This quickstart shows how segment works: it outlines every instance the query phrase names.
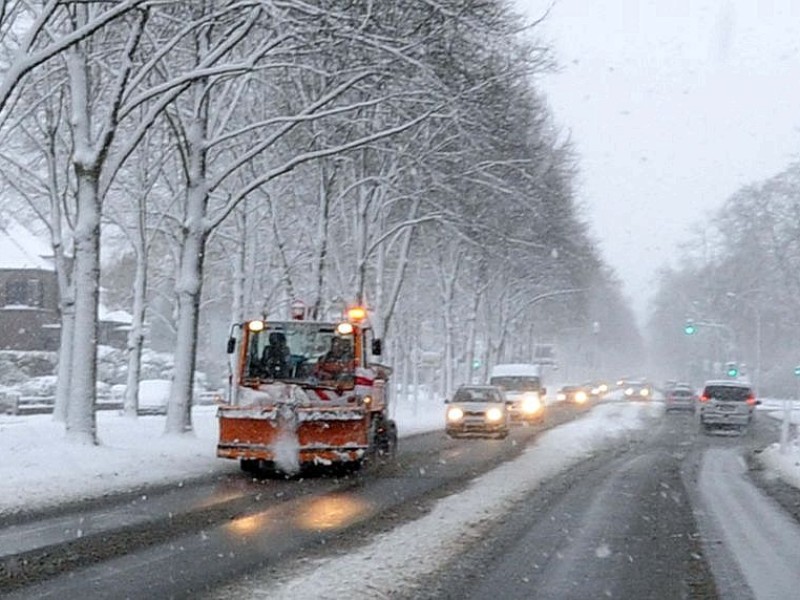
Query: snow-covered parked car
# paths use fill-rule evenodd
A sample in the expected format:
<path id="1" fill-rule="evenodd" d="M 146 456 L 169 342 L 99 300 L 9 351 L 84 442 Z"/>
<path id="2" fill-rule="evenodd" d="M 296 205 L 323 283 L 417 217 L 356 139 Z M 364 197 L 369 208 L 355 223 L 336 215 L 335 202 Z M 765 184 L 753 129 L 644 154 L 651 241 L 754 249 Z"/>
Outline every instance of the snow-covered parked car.
<path id="1" fill-rule="evenodd" d="M 138 415 L 165 415 L 167 410 L 167 404 L 169 397 L 171 384 L 171 380 L 161 379 L 151 379 L 139 381 L 139 404 Z"/>

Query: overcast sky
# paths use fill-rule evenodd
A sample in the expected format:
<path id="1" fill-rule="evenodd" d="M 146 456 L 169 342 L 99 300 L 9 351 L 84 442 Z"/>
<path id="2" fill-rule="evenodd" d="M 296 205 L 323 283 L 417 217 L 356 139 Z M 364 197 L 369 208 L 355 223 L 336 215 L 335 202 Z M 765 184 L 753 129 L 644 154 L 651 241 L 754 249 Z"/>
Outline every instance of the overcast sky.
<path id="1" fill-rule="evenodd" d="M 641 320 L 644 315 L 658 268 L 673 261 L 678 249 L 724 200 L 742 185 L 771 176 L 800 158 L 800 0 L 557 0 L 545 22 L 537 28 L 539 37 L 550 44 L 562 70 L 541 80 L 558 124 L 570 135 L 579 156 L 579 197 L 606 259 L 622 279 Z M 552 0 L 515 0 L 521 11 L 534 18 L 541 16 Z"/>

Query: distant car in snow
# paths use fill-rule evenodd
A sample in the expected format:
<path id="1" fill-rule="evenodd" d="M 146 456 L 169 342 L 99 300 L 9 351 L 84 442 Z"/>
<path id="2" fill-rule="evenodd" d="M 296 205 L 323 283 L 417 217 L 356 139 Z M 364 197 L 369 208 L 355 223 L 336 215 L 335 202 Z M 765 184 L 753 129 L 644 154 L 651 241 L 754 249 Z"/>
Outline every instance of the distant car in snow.
<path id="1" fill-rule="evenodd" d="M 673 411 L 694 411 L 697 399 L 697 396 L 692 388 L 687 384 L 676 384 L 664 391 L 665 410 L 668 412 Z"/>
<path id="2" fill-rule="evenodd" d="M 574 385 L 568 385 L 563 387 L 556 393 L 556 399 L 561 402 L 565 402 L 581 406 L 586 405 L 590 399 L 590 391 L 586 386 Z"/>
<path id="3" fill-rule="evenodd" d="M 648 400 L 652 398 L 653 394 L 653 386 L 649 383 L 645 381 L 634 380 L 625 381 L 624 390 L 624 397 L 631 400 Z"/>

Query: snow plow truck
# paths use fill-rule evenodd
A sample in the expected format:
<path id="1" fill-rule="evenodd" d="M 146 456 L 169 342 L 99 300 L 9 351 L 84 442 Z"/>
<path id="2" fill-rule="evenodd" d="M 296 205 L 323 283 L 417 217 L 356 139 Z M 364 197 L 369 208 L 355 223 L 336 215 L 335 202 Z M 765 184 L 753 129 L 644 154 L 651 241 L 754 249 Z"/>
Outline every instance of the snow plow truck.
<path id="1" fill-rule="evenodd" d="M 219 407 L 219 440 L 217 451 L 219 457 L 238 459 L 243 470 L 249 472 L 274 470 L 292 474 L 307 466 L 360 466 L 363 462 L 381 456 L 393 457 L 397 443 L 396 425 L 388 416 L 387 384 L 391 370 L 373 360 L 381 354 L 381 341 L 373 336 L 365 308 L 356 306 L 347 309 L 341 320 L 321 321 L 306 319 L 308 310 L 295 304 L 289 321 L 251 320 L 233 325 L 227 349 L 232 358 L 231 383 L 226 403 Z"/>

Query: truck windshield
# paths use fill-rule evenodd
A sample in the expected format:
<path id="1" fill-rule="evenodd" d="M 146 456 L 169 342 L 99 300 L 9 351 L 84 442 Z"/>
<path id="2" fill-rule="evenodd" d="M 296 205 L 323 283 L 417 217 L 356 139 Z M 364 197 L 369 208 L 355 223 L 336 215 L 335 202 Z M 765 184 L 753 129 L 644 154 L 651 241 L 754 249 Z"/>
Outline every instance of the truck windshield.
<path id="1" fill-rule="evenodd" d="M 505 391 L 538 391 L 541 389 L 539 377 L 531 376 L 503 376 L 501 377 L 492 377 L 490 383 L 501 388 Z"/>
<path id="2" fill-rule="evenodd" d="M 268 323 L 263 331 L 251 333 L 246 351 L 245 380 L 278 380 L 312 386 L 352 387 L 354 383 L 354 344 L 353 335 L 340 335 L 336 333 L 336 325 L 299 321 Z"/>

